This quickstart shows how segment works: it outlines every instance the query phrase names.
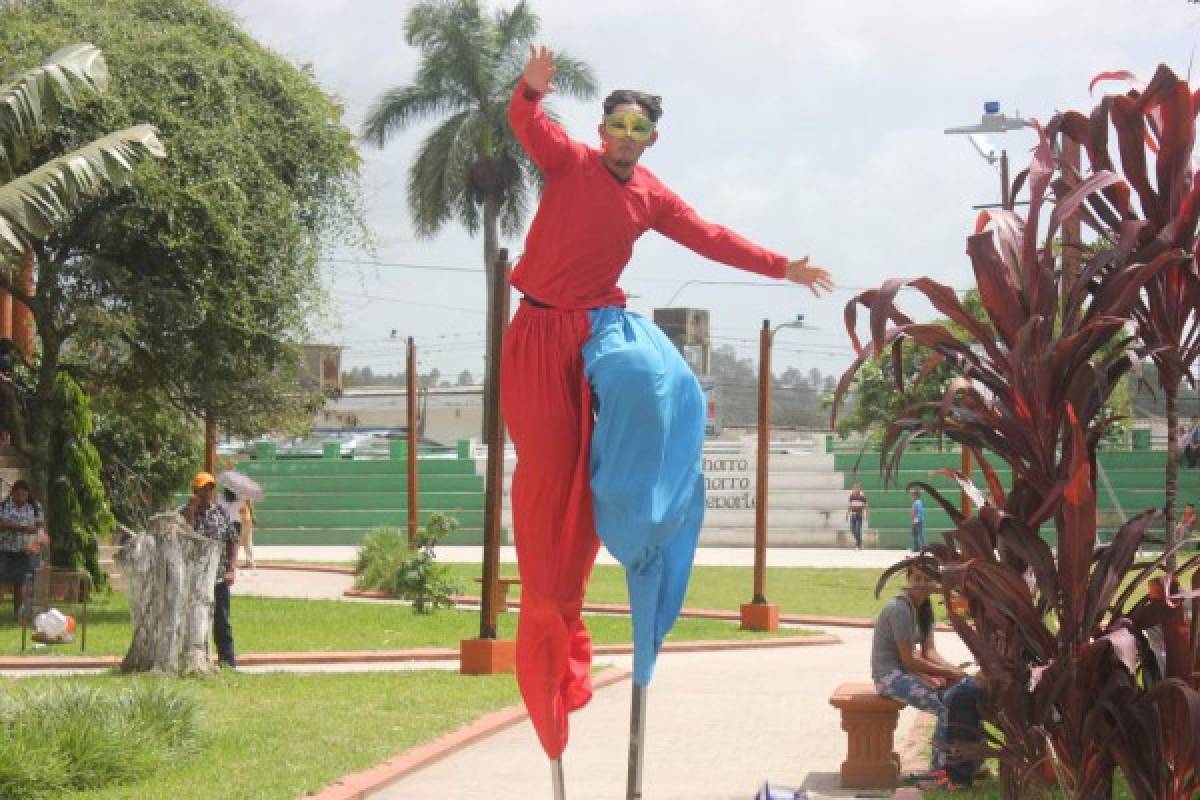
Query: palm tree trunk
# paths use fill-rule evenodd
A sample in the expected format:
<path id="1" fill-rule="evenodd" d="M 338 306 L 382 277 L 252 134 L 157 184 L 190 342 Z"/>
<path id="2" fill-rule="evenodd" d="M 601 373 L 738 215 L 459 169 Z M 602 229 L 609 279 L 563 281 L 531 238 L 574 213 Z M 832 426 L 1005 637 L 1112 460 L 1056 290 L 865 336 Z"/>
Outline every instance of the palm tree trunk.
<path id="1" fill-rule="evenodd" d="M 1164 521 L 1167 533 L 1166 541 L 1169 548 L 1179 539 L 1175 527 L 1175 514 L 1178 474 L 1178 464 L 1180 456 L 1177 438 L 1179 421 L 1177 397 L 1179 381 L 1169 379 L 1163 384 L 1166 401 L 1168 446 L 1165 476 L 1165 492 L 1166 498 L 1164 514 Z M 1176 565 L 1176 558 L 1172 555 L 1168 562 L 1169 569 L 1174 569 Z"/>
<path id="2" fill-rule="evenodd" d="M 494 305 L 492 301 L 492 293 L 503 289 L 498 282 L 502 277 L 496 273 L 496 260 L 499 248 L 498 235 L 499 200 L 494 191 L 490 191 L 484 196 L 483 221 L 485 273 L 485 362 L 492 352 L 491 334 L 493 325 L 492 312 Z M 482 435 L 483 441 L 489 441 L 489 435 L 487 415 L 484 416 Z M 485 386 L 484 406 L 488 406 L 487 392 L 498 391 L 498 387 Z M 486 363 L 484 373 L 488 374 Z"/>

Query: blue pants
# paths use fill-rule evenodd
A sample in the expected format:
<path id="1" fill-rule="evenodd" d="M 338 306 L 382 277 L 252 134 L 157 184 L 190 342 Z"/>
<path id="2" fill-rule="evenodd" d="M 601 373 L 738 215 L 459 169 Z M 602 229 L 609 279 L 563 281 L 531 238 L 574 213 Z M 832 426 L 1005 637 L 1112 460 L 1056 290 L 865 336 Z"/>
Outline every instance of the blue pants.
<path id="1" fill-rule="evenodd" d="M 946 689 L 934 690 L 904 670 L 894 670 L 875 679 L 876 690 L 882 695 L 936 715 L 931 760 L 931 769 L 945 769 L 950 779 L 957 784 L 970 785 L 979 762 L 975 760 L 951 760 L 947 758 L 947 750 L 956 743 L 978 743 L 982 738 L 982 719 L 978 707 L 984 696 L 983 690 L 969 677 Z"/>
<path id="2" fill-rule="evenodd" d="M 704 430 L 704 399 L 698 382 L 676 348 L 653 322 L 618 307 L 589 311 L 592 332 L 583 349 L 586 376 L 592 388 L 596 416 L 590 458 L 592 497 L 598 537 L 625 568 L 630 599 L 634 642 L 634 682 L 643 686 L 650 682 L 657 653 L 682 608 L 704 512 L 704 482 L 701 467 Z"/>
<path id="3" fill-rule="evenodd" d="M 917 552 L 928 546 L 928 541 L 924 529 L 924 523 L 914 523 L 912 526 L 912 551 Z"/>
<path id="4" fill-rule="evenodd" d="M 863 514 L 859 513 L 850 513 L 849 520 L 852 534 L 856 542 L 856 546 L 861 548 L 862 544 Z"/>
<path id="5" fill-rule="evenodd" d="M 221 581 L 215 585 L 214 594 L 214 606 L 213 631 L 219 663 L 231 666 L 236 666 L 236 657 L 234 647 L 233 633 L 230 616 L 230 587 L 227 582 Z"/>

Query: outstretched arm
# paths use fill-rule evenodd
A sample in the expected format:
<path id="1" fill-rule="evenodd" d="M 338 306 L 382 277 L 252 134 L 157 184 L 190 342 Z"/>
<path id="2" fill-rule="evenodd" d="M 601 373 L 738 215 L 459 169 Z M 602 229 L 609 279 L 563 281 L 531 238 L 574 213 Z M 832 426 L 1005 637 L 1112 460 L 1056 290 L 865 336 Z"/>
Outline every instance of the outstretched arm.
<path id="1" fill-rule="evenodd" d="M 725 227 L 706 221 L 676 195 L 668 192 L 664 198 L 664 205 L 654 226 L 655 230 L 700 254 L 715 261 L 770 277 L 781 278 L 807 286 L 817 295 L 822 291 L 829 291 L 833 286 L 829 271 L 810 263 L 807 257 L 791 261 L 784 256 L 761 247 Z"/>
<path id="2" fill-rule="evenodd" d="M 559 168 L 569 161 L 580 145 L 572 141 L 558 124 L 548 118 L 541 107 L 540 100 L 544 95 L 554 91 L 552 81 L 556 71 L 553 52 L 544 47 L 531 46 L 530 58 L 517 85 L 509 105 L 508 114 L 510 127 L 530 157 L 542 172 L 547 173 Z"/>

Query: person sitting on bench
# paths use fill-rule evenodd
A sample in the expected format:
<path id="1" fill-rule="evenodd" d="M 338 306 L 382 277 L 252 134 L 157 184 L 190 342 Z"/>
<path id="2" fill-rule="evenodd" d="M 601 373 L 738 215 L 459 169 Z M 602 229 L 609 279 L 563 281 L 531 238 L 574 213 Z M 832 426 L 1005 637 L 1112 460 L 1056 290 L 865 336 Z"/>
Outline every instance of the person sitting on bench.
<path id="1" fill-rule="evenodd" d="M 872 679 L 879 694 L 938 716 L 933 738 L 931 786 L 949 790 L 970 786 L 979 765 L 977 761 L 949 760 L 947 751 L 953 742 L 974 743 L 982 740 L 982 724 L 978 706 L 985 695 L 980 685 L 961 668 L 946 661 L 936 650 L 934 639 L 934 620 L 930 596 L 937 590 L 936 565 L 927 567 L 911 565 L 906 572 L 908 585 L 884 607 L 875 623 L 871 657 Z"/>

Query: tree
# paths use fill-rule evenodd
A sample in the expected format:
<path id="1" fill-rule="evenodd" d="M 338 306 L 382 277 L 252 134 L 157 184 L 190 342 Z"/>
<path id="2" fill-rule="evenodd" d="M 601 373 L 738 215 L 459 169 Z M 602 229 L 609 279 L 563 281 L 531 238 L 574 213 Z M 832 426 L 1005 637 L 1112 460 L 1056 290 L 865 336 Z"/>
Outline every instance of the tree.
<path id="1" fill-rule="evenodd" d="M 341 124 L 341 107 L 317 86 L 310 72 L 291 65 L 247 36 L 229 14 L 202 0 L 33 0 L 0 12 L 0 46 L 13 63 L 29 63 L 36 54 L 87 35 L 104 49 L 122 80 L 109 93 L 81 103 L 32 150 L 35 158 L 72 150 L 76 143 L 138 119 L 154 123 L 171 146 L 172 159 L 140 171 L 122 196 L 94 205 L 34 250 L 38 275 L 36 294 L 29 298 L 41 342 L 29 422 L 35 463 L 43 452 L 50 423 L 43 411 L 59 370 L 69 370 L 86 386 L 103 386 L 213 420 L 236 434 L 251 435 L 273 427 L 305 423 L 318 397 L 299 388 L 300 351 L 309 318 L 322 304 L 318 265 L 319 249 L 333 238 L 351 239 L 360 232 L 356 188 L 357 157 L 351 135 Z M 0 288 L 13 288 L 13 281 L 0 274 Z"/>
<path id="2" fill-rule="evenodd" d="M 73 122 L 67 118 L 86 92 L 105 91 L 110 79 L 103 54 L 92 44 L 79 44 L 58 49 L 48 60 L 0 88 L 0 194 L 0 266 L 0 285 L 37 317 L 44 297 L 41 286 L 35 296 L 29 284 L 34 250 L 44 238 L 78 218 L 82 210 L 128 183 L 139 163 L 166 155 L 155 129 L 142 123 L 107 135 L 94 130 L 72 142 L 72 146 L 47 152 L 42 147 L 54 127 L 70 129 Z M 112 518 L 100 477 L 99 461 L 91 441 L 92 420 L 86 399 L 73 379 L 57 371 L 57 352 L 42 351 L 33 402 L 25 403 L 13 382 L 0 382 L 0 402 L 14 444 L 31 462 L 33 483 L 45 492 L 48 526 L 52 539 L 51 559 L 56 565 L 88 569 L 97 580 L 103 580 L 96 556 L 96 536 L 112 528 Z"/>
<path id="3" fill-rule="evenodd" d="M 757 368 L 752 360 L 738 358 L 736 349 L 729 345 L 723 345 L 712 350 L 710 364 L 711 374 L 714 380 L 723 424 L 730 426 L 749 426 L 754 424 L 757 416 Z"/>
<path id="4" fill-rule="evenodd" d="M 510 10 L 500 9 L 489 17 L 478 0 L 426 0 L 413 6 L 405 20 L 405 43 L 421 51 L 417 73 L 412 84 L 393 87 L 379 96 L 369 111 L 362 130 L 365 141 L 382 148 L 392 136 L 427 118 L 439 123 L 423 143 L 408 173 L 408 203 L 417 237 L 432 238 L 453 218 L 473 235 L 483 230 L 483 258 L 489 287 L 493 285 L 493 270 L 501 235 L 518 236 L 530 204 L 530 191 L 542 180 L 507 124 L 507 105 L 541 21 L 522 0 Z M 592 99 L 598 90 L 590 67 L 561 52 L 556 57 L 556 90 L 579 99 Z M 488 302 L 488 336 L 491 329 L 491 306 Z"/>
<path id="5" fill-rule="evenodd" d="M 56 421 L 51 431 L 48 456 L 53 467 L 51 473 L 55 480 L 48 493 L 47 526 L 51 541 L 51 560 L 55 565 L 86 570 L 98 581 L 105 580 L 99 566 L 97 543 L 100 536 L 112 530 L 115 524 L 103 483 L 101 461 L 92 440 L 94 422 L 89 399 L 69 374 L 60 371 L 57 375 L 51 410 Z"/>
<path id="6" fill-rule="evenodd" d="M 106 386 L 94 386 L 91 390 L 95 427 L 93 439 L 103 465 L 103 480 L 114 516 L 130 528 L 144 530 L 152 513 L 168 506 L 175 491 L 184 486 L 200 466 L 203 441 L 194 419 L 154 393 L 143 396 Z"/>
<path id="7" fill-rule="evenodd" d="M 47 136 L 48 131 L 86 92 L 106 90 L 110 79 L 103 54 L 92 44 L 75 44 L 56 51 L 40 66 L 29 69 L 0 88 L 0 182 L 0 262 L 11 268 L 13 260 L 24 257 L 32 244 L 67 224 L 85 205 L 125 185 L 138 163 L 150 158 L 161 158 L 166 154 L 153 127 L 139 124 L 84 144 L 73 152 L 40 163 L 33 153 L 38 143 Z M 23 290 L 17 297 L 24 302 L 29 299 Z M 32 165 L 37 165 L 31 172 L 23 171 Z"/>
<path id="8" fill-rule="evenodd" d="M 459 375 L 457 381 L 457 385 L 462 386 L 469 386 L 475 384 L 474 378 L 470 370 L 464 370 Z"/>
<path id="9" fill-rule="evenodd" d="M 1165 523 L 1168 543 L 1176 542 L 1175 521 L 1178 460 L 1178 394 L 1182 381 L 1195 382 L 1190 370 L 1200 355 L 1200 276 L 1196 261 L 1198 196 L 1193 189 L 1194 171 L 1191 156 L 1197 138 L 1191 86 L 1162 64 L 1148 85 L 1105 97 L 1089 115 L 1071 111 L 1056 118 L 1053 132 L 1082 145 L 1096 174 L 1086 178 L 1077 174 L 1064 174 L 1056 188 L 1064 196 L 1091 185 L 1100 185 L 1104 194 L 1089 196 L 1081 218 L 1102 237 L 1088 265 L 1091 271 L 1121 269 L 1128 264 L 1148 264 L 1168 252 L 1172 260 L 1140 294 L 1130 316 L 1139 339 L 1154 364 L 1165 399 L 1168 428 L 1168 455 L 1165 471 Z M 1120 167 L 1113 161 L 1109 145 L 1110 131 L 1117 137 Z M 1106 73 L 1103 77 L 1130 78 L 1129 73 Z"/>

